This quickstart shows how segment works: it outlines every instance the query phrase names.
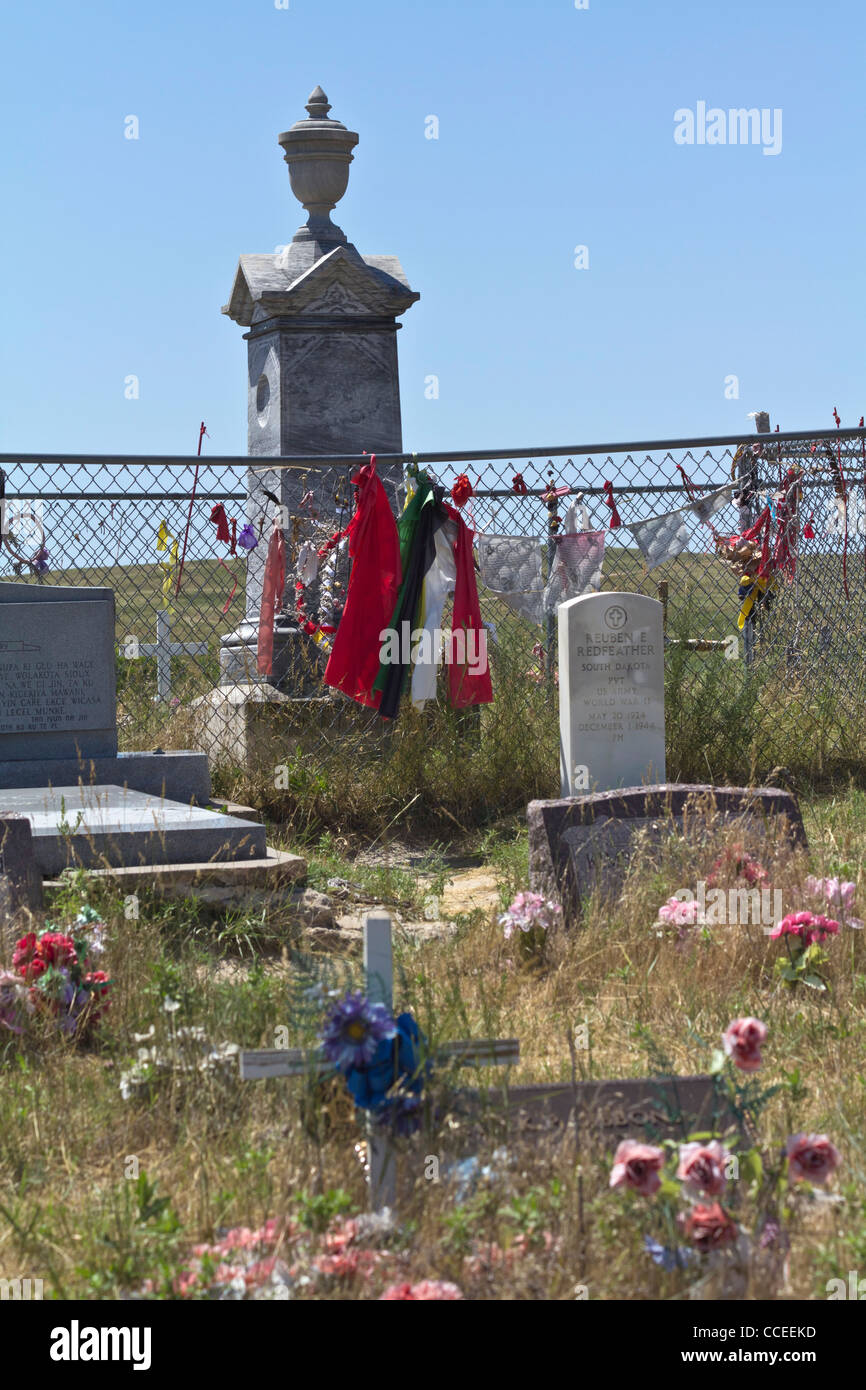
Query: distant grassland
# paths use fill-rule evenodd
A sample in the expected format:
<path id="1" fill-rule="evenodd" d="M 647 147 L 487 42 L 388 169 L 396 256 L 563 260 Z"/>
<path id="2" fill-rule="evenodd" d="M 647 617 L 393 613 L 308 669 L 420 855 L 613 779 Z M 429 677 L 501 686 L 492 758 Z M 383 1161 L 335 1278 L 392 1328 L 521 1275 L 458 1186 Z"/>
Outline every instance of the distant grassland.
<path id="1" fill-rule="evenodd" d="M 798 786 L 830 786 L 850 777 L 866 783 L 866 666 L 862 646 L 866 609 L 862 555 L 849 555 L 849 602 L 844 597 L 839 554 L 809 555 L 800 560 L 797 585 L 778 583 L 772 604 L 760 619 L 755 661 L 727 660 L 723 652 L 697 653 L 685 649 L 681 639 L 724 640 L 737 633 L 737 576 L 709 554 L 685 553 L 649 573 L 637 549 L 608 544 L 602 588 L 657 595 L 659 580 L 668 581 L 666 676 L 667 770 L 669 779 L 739 783 L 787 780 Z M 324 700 L 311 721 L 307 707 L 283 708 L 259 767 L 240 766 L 233 738 L 207 746 L 218 794 L 254 801 L 276 819 L 378 832 L 396 816 L 405 830 L 415 823 L 438 831 L 486 823 L 558 790 L 559 748 L 555 618 L 536 627 L 479 585 L 482 616 L 495 630 L 488 647 L 495 699 L 478 713 L 453 711 L 447 703 L 447 672 L 440 675 L 439 700 L 420 714 L 405 701 L 394 726 L 338 697 Z M 186 562 L 180 596 L 171 591 L 171 638 L 177 642 L 207 643 L 207 653 L 172 658 L 172 707 L 156 703 L 156 658 L 125 659 L 123 641 L 155 642 L 164 575 L 157 565 L 91 567 L 53 572 L 48 583 L 111 587 L 117 599 L 118 717 L 122 748 L 201 746 L 189 702 L 219 685 L 219 641 L 244 618 L 244 562 L 227 560 L 232 576 L 213 558 Z M 289 769 L 278 788 L 273 773 L 278 765 Z M 227 615 L 222 611 L 235 580 L 239 582 Z"/>
<path id="2" fill-rule="evenodd" d="M 183 642 L 210 642 L 217 650 L 220 637 L 231 630 L 244 615 L 246 567 L 241 561 L 226 560 L 232 576 L 214 560 L 187 560 L 184 566 L 180 594 L 175 598 L 176 572 L 173 579 L 170 598 L 172 640 Z M 140 642 L 156 641 L 156 613 L 163 605 L 162 584 L 165 576 L 156 564 L 142 565 L 75 568 L 50 572 L 45 578 L 48 585 L 107 587 L 115 592 L 117 641 L 121 644 L 127 635 L 137 636 Z M 227 615 L 222 612 L 236 577 L 239 583 Z M 35 585 L 38 581 L 34 576 L 19 579 L 8 575 L 2 578 Z"/>

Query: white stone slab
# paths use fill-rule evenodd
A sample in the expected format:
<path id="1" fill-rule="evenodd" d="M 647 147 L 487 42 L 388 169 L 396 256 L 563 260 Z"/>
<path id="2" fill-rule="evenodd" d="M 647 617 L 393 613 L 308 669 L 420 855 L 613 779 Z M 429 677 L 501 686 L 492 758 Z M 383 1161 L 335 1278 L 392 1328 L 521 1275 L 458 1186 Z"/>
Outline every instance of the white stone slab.
<path id="1" fill-rule="evenodd" d="M 622 591 L 579 596 L 558 607 L 561 768 L 562 796 L 665 782 L 664 675 L 664 641 L 661 603 L 645 596 Z"/>
<path id="2" fill-rule="evenodd" d="M 116 786 L 76 786 L 48 788 L 23 788 L 0 791 L 0 813 L 8 811 L 26 816 L 31 824 L 36 858 L 43 875 L 54 875 L 73 864 L 95 868 L 211 861 L 230 862 L 266 858 L 266 829 L 260 824 Z"/>

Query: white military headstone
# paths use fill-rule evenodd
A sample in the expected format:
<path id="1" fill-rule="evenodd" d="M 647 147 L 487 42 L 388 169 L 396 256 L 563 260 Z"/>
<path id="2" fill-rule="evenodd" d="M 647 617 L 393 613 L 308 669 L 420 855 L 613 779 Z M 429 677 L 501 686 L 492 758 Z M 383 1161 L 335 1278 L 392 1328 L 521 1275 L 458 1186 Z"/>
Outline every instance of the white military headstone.
<path id="1" fill-rule="evenodd" d="M 568 796 L 665 781 L 664 666 L 663 608 L 661 602 L 636 593 L 608 592 L 581 596 L 561 604 L 558 609 L 560 725 L 562 796 Z"/>

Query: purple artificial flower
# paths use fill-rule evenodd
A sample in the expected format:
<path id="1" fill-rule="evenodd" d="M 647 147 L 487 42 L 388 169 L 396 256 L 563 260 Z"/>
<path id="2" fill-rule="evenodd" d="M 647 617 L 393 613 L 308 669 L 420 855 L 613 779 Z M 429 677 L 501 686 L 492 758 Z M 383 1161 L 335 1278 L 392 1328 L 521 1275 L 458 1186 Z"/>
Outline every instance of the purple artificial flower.
<path id="1" fill-rule="evenodd" d="M 384 1004 L 371 1002 L 361 991 L 347 995 L 335 1003 L 326 1019 L 321 1036 L 322 1045 L 325 1056 L 340 1071 L 346 1073 L 352 1069 L 367 1067 L 372 1060 L 381 1041 L 393 1039 L 397 1033 L 395 1020 Z"/>
<path id="2" fill-rule="evenodd" d="M 248 551 L 250 551 L 258 545 L 258 539 L 255 534 L 253 526 L 248 521 L 237 535 L 237 545 Z"/>
<path id="3" fill-rule="evenodd" d="M 69 1033 L 74 1032 L 78 1025 L 79 1017 L 87 1006 L 90 999 L 89 992 L 73 981 L 68 970 L 63 966 L 58 972 L 63 980 L 60 996 L 60 1027 L 62 1032 Z"/>
<path id="4" fill-rule="evenodd" d="M 5 1028 L 14 1033 L 21 1034 L 26 1017 L 34 1011 L 28 988 L 17 975 L 7 971 L 0 971 L 0 1028 Z"/>
<path id="5" fill-rule="evenodd" d="M 34 571 L 39 574 L 46 572 L 49 568 L 48 559 L 49 561 L 49 555 L 44 545 L 36 554 L 32 563 Z"/>

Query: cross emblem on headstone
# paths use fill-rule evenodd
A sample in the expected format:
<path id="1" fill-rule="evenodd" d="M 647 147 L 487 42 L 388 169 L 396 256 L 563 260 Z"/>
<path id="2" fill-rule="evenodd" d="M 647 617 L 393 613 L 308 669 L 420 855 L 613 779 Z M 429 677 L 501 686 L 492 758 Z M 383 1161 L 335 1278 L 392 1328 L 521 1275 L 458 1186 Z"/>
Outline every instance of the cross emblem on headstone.
<path id="1" fill-rule="evenodd" d="M 393 994 L 393 960 L 391 919 L 388 915 L 371 915 L 364 922 L 364 970 L 367 994 L 370 999 L 392 1008 Z M 394 1207 L 396 1194 L 396 1156 L 389 1135 L 379 1133 L 371 1120 L 367 1123 L 367 1144 L 371 1209 L 377 1211 Z M 514 1038 L 455 1042 L 441 1046 L 431 1059 L 435 1062 L 464 1066 L 511 1066 L 519 1061 L 519 1041 Z M 241 1080 L 253 1080 L 273 1077 L 309 1075 L 318 1060 L 303 1049 L 242 1051 L 240 1057 Z M 320 1055 L 318 1062 L 318 1075 L 324 1076 L 334 1072 L 333 1065 Z"/>
<path id="2" fill-rule="evenodd" d="M 141 644 L 138 649 L 141 655 L 157 656 L 157 700 L 168 701 L 171 697 L 171 656 L 176 655 L 198 655 L 207 653 L 209 645 L 205 642 L 197 643 L 171 642 L 171 624 L 170 613 L 166 608 L 157 611 L 157 639 L 155 643 Z"/>

